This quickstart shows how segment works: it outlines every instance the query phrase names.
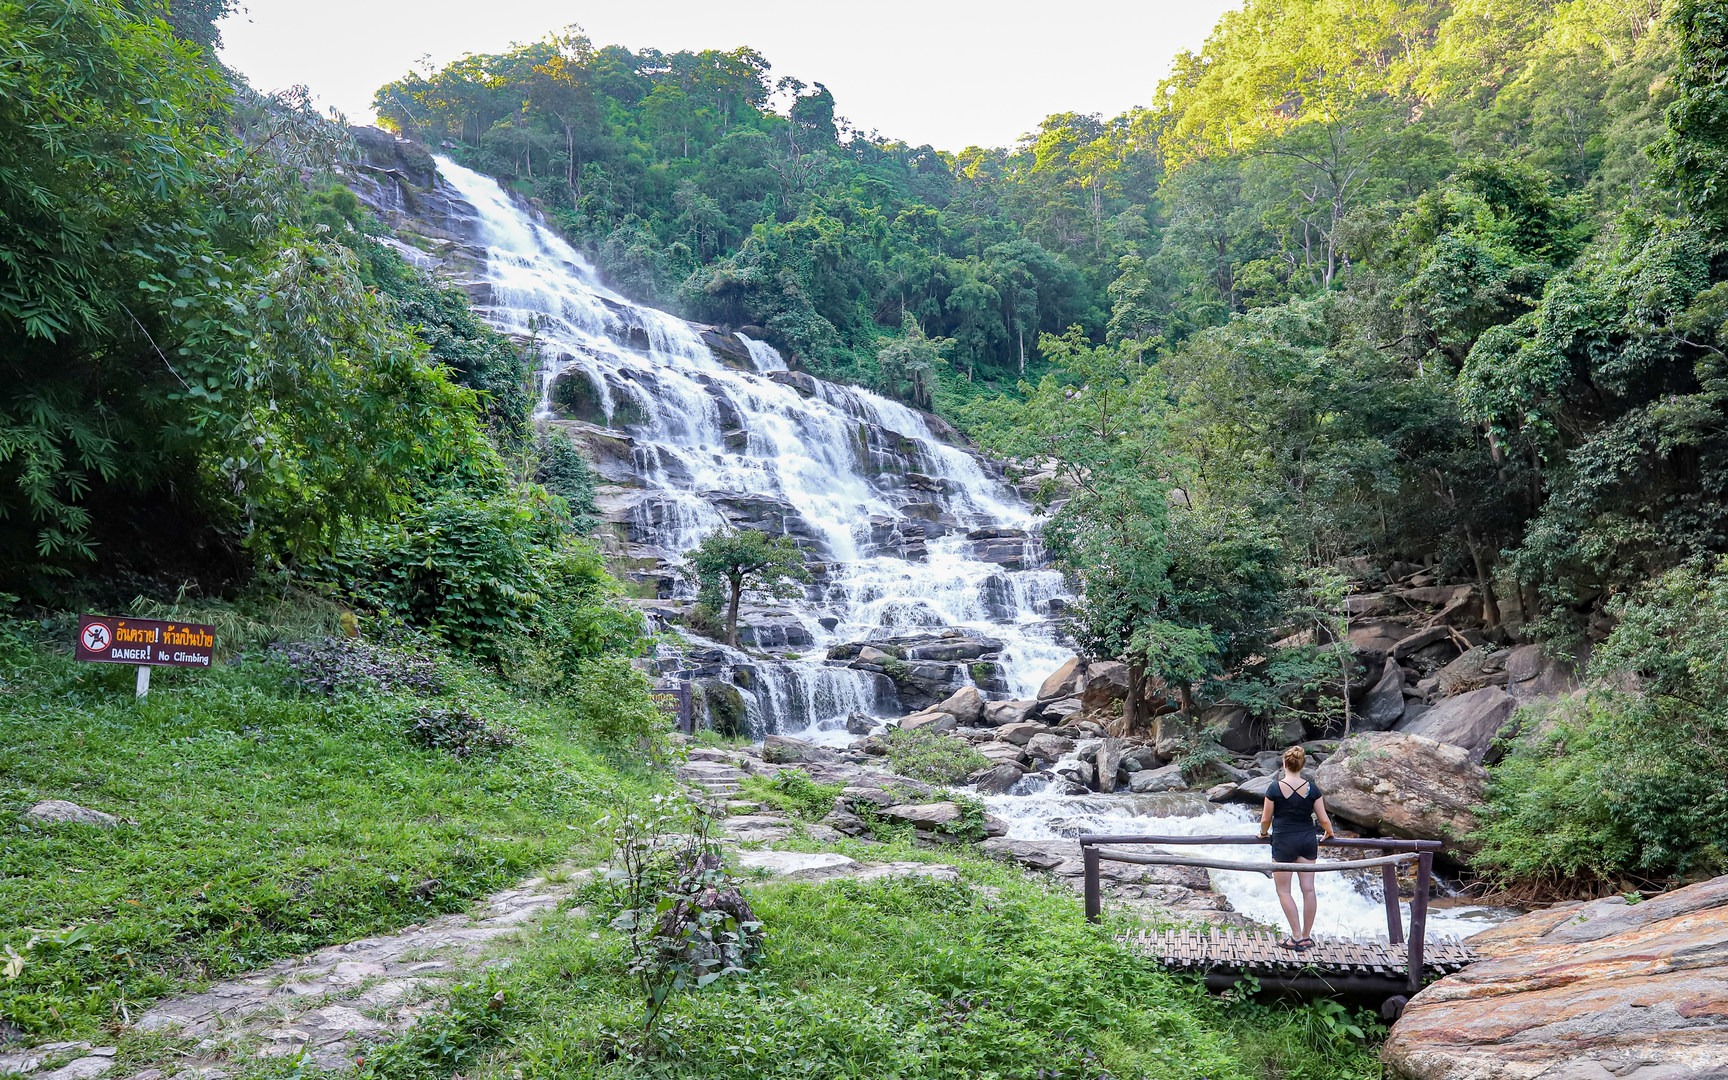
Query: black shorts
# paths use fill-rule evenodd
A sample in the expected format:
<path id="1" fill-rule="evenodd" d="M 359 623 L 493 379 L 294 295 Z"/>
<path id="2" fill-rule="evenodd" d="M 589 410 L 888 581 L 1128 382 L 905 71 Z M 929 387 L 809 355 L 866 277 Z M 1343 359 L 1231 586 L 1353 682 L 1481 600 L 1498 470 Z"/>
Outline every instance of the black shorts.
<path id="1" fill-rule="evenodd" d="M 1272 861 L 1280 863 L 1288 863 L 1303 859 L 1316 860 L 1318 849 L 1318 838 L 1316 833 L 1308 831 L 1299 833 L 1274 834 L 1272 838 Z"/>

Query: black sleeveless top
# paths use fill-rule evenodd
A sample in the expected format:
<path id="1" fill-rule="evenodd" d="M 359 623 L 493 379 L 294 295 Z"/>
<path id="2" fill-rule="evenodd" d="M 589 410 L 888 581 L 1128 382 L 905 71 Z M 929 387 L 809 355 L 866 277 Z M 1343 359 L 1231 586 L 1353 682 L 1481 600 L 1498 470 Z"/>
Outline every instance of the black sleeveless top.
<path id="1" fill-rule="evenodd" d="M 1314 829 L 1314 805 L 1322 796 L 1317 786 L 1311 781 L 1305 781 L 1305 790 L 1300 790 L 1294 795 L 1287 795 L 1284 786 L 1284 779 L 1281 775 L 1267 790 L 1266 797 L 1272 801 L 1274 809 L 1271 831 L 1274 835 L 1290 833 L 1312 833 Z"/>

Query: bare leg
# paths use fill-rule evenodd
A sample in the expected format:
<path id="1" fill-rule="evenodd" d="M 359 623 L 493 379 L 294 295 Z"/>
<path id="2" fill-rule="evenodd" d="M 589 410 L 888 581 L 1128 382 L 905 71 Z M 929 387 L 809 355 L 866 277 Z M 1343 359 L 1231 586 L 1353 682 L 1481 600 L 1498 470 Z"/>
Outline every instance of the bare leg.
<path id="1" fill-rule="evenodd" d="M 1311 939 L 1317 911 L 1317 899 L 1314 873 L 1300 873 L 1299 878 L 1303 901 L 1303 918 L 1302 927 L 1299 937 Z M 1298 862 L 1311 863 L 1314 859 L 1297 859 Z M 1293 914 L 1294 904 L 1287 909 L 1287 914 Z"/>
<path id="2" fill-rule="evenodd" d="M 1280 905 L 1291 928 L 1293 937 L 1302 937 L 1300 929 L 1301 918 L 1291 891 L 1292 879 L 1295 875 L 1289 872 L 1273 872 L 1273 878 Z"/>

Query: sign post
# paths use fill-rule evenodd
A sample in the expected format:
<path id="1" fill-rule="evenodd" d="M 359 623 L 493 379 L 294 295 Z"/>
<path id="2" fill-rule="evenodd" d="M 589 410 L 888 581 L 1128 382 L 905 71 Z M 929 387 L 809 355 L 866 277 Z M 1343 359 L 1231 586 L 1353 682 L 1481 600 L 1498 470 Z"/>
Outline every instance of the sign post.
<path id="1" fill-rule="evenodd" d="M 213 661 L 215 641 L 213 625 L 91 615 L 81 615 L 75 649 L 75 659 L 87 662 L 130 664 L 137 666 L 136 698 L 145 699 L 149 690 L 151 666 L 164 666 L 208 668 Z"/>

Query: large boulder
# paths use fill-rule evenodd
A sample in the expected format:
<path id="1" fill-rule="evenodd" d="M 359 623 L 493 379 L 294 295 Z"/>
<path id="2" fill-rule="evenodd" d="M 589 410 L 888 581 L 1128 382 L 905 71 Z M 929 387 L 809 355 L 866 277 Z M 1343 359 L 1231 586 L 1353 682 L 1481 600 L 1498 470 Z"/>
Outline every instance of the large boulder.
<path id="1" fill-rule="evenodd" d="M 1540 698 L 1553 697 L 1569 693 L 1578 688 L 1576 671 L 1572 663 L 1547 656 L 1540 645 L 1531 644 L 1516 647 L 1508 654 L 1505 661 L 1506 687 L 1511 696 L 1521 702 Z"/>
<path id="2" fill-rule="evenodd" d="M 1084 661 L 1077 657 L 1066 662 L 1048 677 L 1041 686 L 1036 696 L 1039 703 L 1077 696 L 1084 688 L 1086 677 L 1086 667 Z"/>
<path id="3" fill-rule="evenodd" d="M 976 725 L 982 718 L 985 702 L 981 692 L 974 686 L 966 686 L 957 691 L 951 696 L 932 707 L 934 711 L 946 713 L 956 718 L 960 724 L 969 726 Z"/>
<path id="4" fill-rule="evenodd" d="M 1476 814 L 1484 799 L 1486 772 L 1464 749 L 1403 732 L 1372 732 L 1348 738 L 1316 771 L 1314 777 L 1330 813 L 1369 832 L 1406 838 L 1443 840 L 1459 850 L 1470 850 L 1468 836 L 1477 826 Z"/>
<path id="5" fill-rule="evenodd" d="M 1433 984 L 1410 1000 L 1383 1048 L 1383 1060 L 1393 1074 L 1415 1080 L 1609 1080 L 1661 1080 L 1728 1075 L 1728 875 L 1631 904 L 1620 897 L 1536 912 L 1470 938 L 1482 960 Z"/>
<path id="6" fill-rule="evenodd" d="M 1244 707 L 1231 705 L 1213 705 L 1200 712 L 1200 719 L 1203 725 L 1212 731 L 1217 741 L 1226 749 L 1236 753 L 1251 753 L 1260 749 L 1263 736 L 1263 725 L 1257 724 Z"/>
<path id="7" fill-rule="evenodd" d="M 1087 670 L 1085 686 L 1080 695 L 1083 708 L 1086 713 L 1118 710 L 1129 693 L 1129 670 L 1126 664 L 1114 661 L 1099 661 L 1091 664 Z"/>
<path id="8" fill-rule="evenodd" d="M 1482 762 L 1496 736 L 1500 733 L 1516 709 L 1517 703 L 1505 690 L 1491 686 L 1443 700 L 1414 720 L 1407 719 L 1395 729 L 1406 734 L 1421 736 L 1463 748 L 1474 762 Z"/>
<path id="9" fill-rule="evenodd" d="M 949 713 L 932 709 L 927 711 L 903 718 L 897 723 L 901 729 L 910 731 L 925 728 L 938 733 L 953 732 L 959 724 L 955 716 Z"/>
<path id="10" fill-rule="evenodd" d="M 1032 736 L 1025 745 L 1029 756 L 1052 762 L 1073 751 L 1075 747 L 1074 740 L 1051 733 L 1040 733 Z"/>
<path id="11" fill-rule="evenodd" d="M 1152 793 L 1182 790 L 1187 786 L 1179 766 L 1173 764 L 1158 768 L 1139 771 L 1132 774 L 1129 783 L 1130 790 L 1135 793 Z"/>
<path id="12" fill-rule="evenodd" d="M 1018 746 L 1024 746 L 1036 735 L 1048 732 L 1048 728 L 1043 725 L 1035 723 L 1016 723 L 996 729 L 996 740 L 1014 744 Z"/>
<path id="13" fill-rule="evenodd" d="M 1122 740 L 1115 738 L 1104 738 L 1097 748 L 1095 757 L 1097 790 L 1103 793 L 1111 793 L 1116 791 L 1123 750 Z"/>
<path id="14" fill-rule="evenodd" d="M 1384 731 L 1392 729 L 1404 717 L 1405 709 L 1404 682 L 1402 667 L 1394 660 L 1388 657 L 1381 675 L 1360 705 L 1357 715 L 1357 725 L 1360 729 L 1370 731 Z"/>
<path id="15" fill-rule="evenodd" d="M 1006 792 L 1022 779 L 1025 774 L 1018 766 L 1011 764 L 998 764 L 979 770 L 968 776 L 967 780 L 981 794 L 1001 794 Z"/>
<path id="16" fill-rule="evenodd" d="M 1000 727 L 1025 722 L 1037 705 L 1036 701 L 1013 700 L 1009 701 L 986 702 L 981 721 L 985 726 Z"/>
<path id="17" fill-rule="evenodd" d="M 981 755 L 994 764 L 1012 764 L 1024 770 L 1026 762 L 1026 754 L 1021 747 L 1012 743 L 991 741 L 978 744 L 975 748 Z"/>
<path id="18" fill-rule="evenodd" d="M 764 740 L 761 751 L 763 760 L 772 764 L 781 764 L 834 761 L 836 755 L 831 750 L 804 740 L 780 735 L 768 735 Z"/>
<path id="19" fill-rule="evenodd" d="M 1505 665 L 1509 652 L 1486 645 L 1471 648 L 1435 672 L 1432 677 L 1439 695 L 1446 697 L 1459 695 L 1489 686 L 1504 686 L 1508 680 Z"/>

